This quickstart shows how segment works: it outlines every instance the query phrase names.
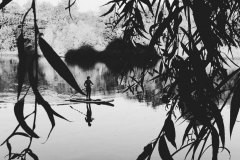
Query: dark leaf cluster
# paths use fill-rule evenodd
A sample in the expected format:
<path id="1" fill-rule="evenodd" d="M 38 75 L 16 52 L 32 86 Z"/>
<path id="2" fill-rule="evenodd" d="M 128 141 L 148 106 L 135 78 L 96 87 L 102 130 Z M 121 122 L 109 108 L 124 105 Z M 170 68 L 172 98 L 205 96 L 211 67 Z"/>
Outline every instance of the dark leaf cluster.
<path id="1" fill-rule="evenodd" d="M 174 115 L 174 108 L 178 108 L 182 114 L 178 119 L 183 119 L 189 123 L 185 131 L 182 142 L 182 146 L 174 153 L 170 154 L 167 148 L 166 139 L 176 148 L 176 145 L 174 141 L 175 135 L 173 131 L 174 126 L 171 120 L 168 116 L 163 127 L 162 131 L 158 137 L 160 146 L 159 153 L 162 159 L 172 159 L 172 155 L 187 147 L 189 148 L 186 157 L 192 152 L 191 159 L 200 158 L 210 146 L 206 146 L 207 142 L 211 140 L 212 154 L 212 160 L 218 159 L 218 151 L 221 147 L 225 149 L 225 128 L 221 112 L 231 97 L 230 120 L 230 135 L 232 133 L 240 107 L 239 102 L 239 87 L 240 80 L 236 81 L 235 85 L 226 87 L 229 82 L 238 76 L 239 68 L 230 74 L 227 72 L 227 68 L 231 62 L 238 67 L 233 61 L 232 47 L 239 47 L 239 27 L 240 5 L 239 1 L 233 0 L 222 0 L 218 1 L 206 0 L 172 0 L 174 1 L 167 0 L 163 1 L 159 0 L 155 0 L 151 1 L 147 0 L 113 0 L 108 3 L 115 7 L 114 13 L 118 15 L 116 21 L 117 25 L 121 20 L 123 24 L 125 40 L 128 42 L 134 42 L 134 37 L 138 36 L 145 38 L 146 34 L 150 34 L 149 47 L 156 48 L 161 58 L 159 68 L 153 71 L 159 75 L 153 77 L 152 80 L 159 79 L 163 84 L 162 93 L 162 101 L 166 104 L 166 108 L 170 109 L 168 113 L 170 115 Z M 153 15 L 155 19 L 150 27 L 148 32 L 145 32 L 144 25 L 142 16 L 147 13 L 148 9 Z M 152 151 L 155 146 L 156 140 L 144 150 L 138 159 L 150 159 Z M 221 51 L 225 46 L 229 50 L 226 52 Z M 200 149 L 200 153 L 196 154 L 197 149 Z M 107 14 L 113 11 L 111 8 Z"/>
<path id="2" fill-rule="evenodd" d="M 14 110 L 15 116 L 19 124 L 12 133 L 1 145 L 6 144 L 9 152 L 8 159 L 19 159 L 26 160 L 28 156 L 35 160 L 38 160 L 38 156 L 30 149 L 32 142 L 34 138 L 39 138 L 39 135 L 35 131 L 36 125 L 36 121 L 37 109 L 39 105 L 43 107 L 47 114 L 52 126 L 47 139 L 50 135 L 55 125 L 55 116 L 67 120 L 63 116 L 54 111 L 49 103 L 45 100 L 41 94 L 38 89 L 38 57 L 39 59 L 38 46 L 39 46 L 44 56 L 57 73 L 71 86 L 79 93 L 85 95 L 78 85 L 74 77 L 66 65 L 61 59 L 58 55 L 53 49 L 42 37 L 42 33 L 39 32 L 39 28 L 37 24 L 36 11 L 35 0 L 33 0 L 30 7 L 23 17 L 21 24 L 21 29 L 20 33 L 17 38 L 17 45 L 19 61 L 18 68 L 17 76 L 18 80 L 18 85 L 17 102 L 15 103 Z M 34 42 L 32 54 L 28 54 L 25 43 L 25 34 L 24 30 L 26 26 L 25 25 L 25 21 L 27 16 L 32 9 L 33 13 L 33 21 L 32 26 L 34 33 Z M 19 153 L 13 153 L 10 141 L 13 136 L 22 136 L 28 138 L 30 141 L 28 146 Z M 30 115 L 25 116 L 24 112 L 25 104 L 25 99 L 30 89 L 31 88 L 35 96 L 35 101 L 34 110 Z M 26 81 L 26 77 L 28 77 L 29 86 L 26 91 L 22 91 L 22 86 Z M 0 5 L 0 9 L 7 5 L 11 0 L 4 0 Z M 31 126 L 25 121 L 33 115 L 33 121 Z M 68 8 L 70 13 L 71 6 L 76 2 L 72 2 L 69 0 L 69 4 Z M 17 131 L 22 127 L 23 132 Z"/>

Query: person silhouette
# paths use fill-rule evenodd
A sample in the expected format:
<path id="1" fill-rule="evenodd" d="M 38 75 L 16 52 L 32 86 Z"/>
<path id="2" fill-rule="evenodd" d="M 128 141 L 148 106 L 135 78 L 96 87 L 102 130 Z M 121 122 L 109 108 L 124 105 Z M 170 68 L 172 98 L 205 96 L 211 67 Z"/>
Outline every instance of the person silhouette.
<path id="1" fill-rule="evenodd" d="M 87 106 L 87 111 L 86 115 L 85 120 L 88 124 L 89 128 L 91 126 L 91 122 L 95 119 L 93 118 L 92 117 L 92 112 L 91 108 L 90 103 L 87 103 L 87 104 L 86 108 Z"/>
<path id="2" fill-rule="evenodd" d="M 92 81 L 90 80 L 90 76 L 88 76 L 86 82 L 85 80 L 84 85 L 86 88 L 86 93 L 87 91 L 86 98 L 86 99 L 90 100 L 91 98 L 90 99 L 91 93 L 91 85 L 93 85 Z"/>

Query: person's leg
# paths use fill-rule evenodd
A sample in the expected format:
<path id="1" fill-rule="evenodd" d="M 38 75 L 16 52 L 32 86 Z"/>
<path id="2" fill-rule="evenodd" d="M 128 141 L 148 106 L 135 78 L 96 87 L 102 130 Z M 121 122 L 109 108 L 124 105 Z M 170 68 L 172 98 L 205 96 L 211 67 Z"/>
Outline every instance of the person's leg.
<path id="1" fill-rule="evenodd" d="M 87 88 L 86 90 L 86 98 L 87 100 L 89 96 L 89 92 Z"/>
<path id="2" fill-rule="evenodd" d="M 89 89 L 89 99 L 92 99 L 90 98 L 91 94 L 91 89 Z"/>
<path id="3" fill-rule="evenodd" d="M 87 99 L 90 99 L 90 89 L 88 87 L 86 91 L 87 91 Z"/>
<path id="4" fill-rule="evenodd" d="M 88 90 L 87 99 L 90 99 L 90 95 Z"/>

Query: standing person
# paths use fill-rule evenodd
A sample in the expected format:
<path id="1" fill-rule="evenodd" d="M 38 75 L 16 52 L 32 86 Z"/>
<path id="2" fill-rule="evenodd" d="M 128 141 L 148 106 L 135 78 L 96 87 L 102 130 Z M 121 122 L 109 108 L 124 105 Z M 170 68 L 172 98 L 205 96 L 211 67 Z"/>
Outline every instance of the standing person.
<path id="1" fill-rule="evenodd" d="M 87 93 L 86 97 L 89 101 L 91 98 L 90 99 L 91 91 L 91 85 L 93 85 L 92 81 L 90 80 L 90 76 L 88 76 L 86 81 L 84 83 L 85 88 L 86 86 L 86 91 Z"/>

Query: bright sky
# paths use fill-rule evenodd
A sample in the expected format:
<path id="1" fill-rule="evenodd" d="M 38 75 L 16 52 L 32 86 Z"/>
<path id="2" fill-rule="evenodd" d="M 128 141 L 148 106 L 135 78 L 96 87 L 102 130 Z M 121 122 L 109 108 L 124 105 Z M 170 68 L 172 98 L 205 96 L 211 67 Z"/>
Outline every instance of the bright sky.
<path id="1" fill-rule="evenodd" d="M 109 1 L 111 0 L 78 0 L 75 2 L 77 2 L 76 4 L 78 5 L 79 9 L 80 12 L 93 11 L 98 11 L 99 7 L 104 4 L 108 2 Z M 53 3 L 51 4 L 55 5 L 60 1 L 62 0 L 36 0 L 36 2 L 44 2 L 42 1 Z M 12 0 L 15 2 L 19 3 L 21 6 L 29 0 Z M 73 0 L 72 1 L 73 3 Z"/>

